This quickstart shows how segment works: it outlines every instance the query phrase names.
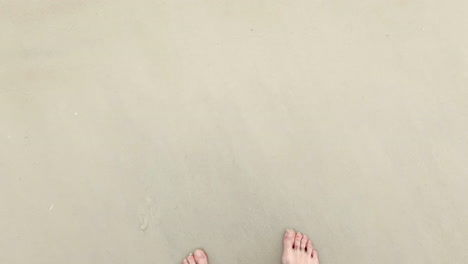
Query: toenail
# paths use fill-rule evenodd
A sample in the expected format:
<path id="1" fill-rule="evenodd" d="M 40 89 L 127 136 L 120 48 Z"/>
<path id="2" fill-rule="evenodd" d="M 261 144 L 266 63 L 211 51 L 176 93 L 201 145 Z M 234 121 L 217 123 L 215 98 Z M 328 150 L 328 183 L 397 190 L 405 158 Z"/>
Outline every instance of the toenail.
<path id="1" fill-rule="evenodd" d="M 204 251 L 200 249 L 196 249 L 198 250 L 195 250 L 194 255 L 198 257 L 199 258 L 205 257 L 204 256 Z"/>

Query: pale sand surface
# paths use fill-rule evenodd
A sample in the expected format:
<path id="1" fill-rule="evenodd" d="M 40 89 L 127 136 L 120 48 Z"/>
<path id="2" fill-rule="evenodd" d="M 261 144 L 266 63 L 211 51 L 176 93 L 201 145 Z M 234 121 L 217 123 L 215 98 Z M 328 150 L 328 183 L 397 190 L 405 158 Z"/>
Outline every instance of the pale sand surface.
<path id="1" fill-rule="evenodd" d="M 179 263 L 186 254 L 200 246 L 209 252 L 211 264 L 258 263 L 279 263 L 282 232 L 290 226 L 310 235 L 320 253 L 322 264 L 413 264 L 466 263 L 468 256 L 468 5 L 466 1 L 246 1 L 152 1 L 148 0 L 120 1 L 29 1 L 8 0 L 0 2 L 0 263 L 156 264 Z"/>

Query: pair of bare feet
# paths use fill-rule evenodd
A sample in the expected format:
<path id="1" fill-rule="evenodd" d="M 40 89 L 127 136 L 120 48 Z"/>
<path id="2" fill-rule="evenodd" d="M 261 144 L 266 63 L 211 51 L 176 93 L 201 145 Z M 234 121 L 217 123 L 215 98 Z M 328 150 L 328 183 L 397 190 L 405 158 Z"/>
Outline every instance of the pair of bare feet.
<path id="1" fill-rule="evenodd" d="M 318 253 L 314 248 L 311 242 L 306 235 L 302 234 L 291 229 L 287 229 L 284 235 L 283 239 L 283 243 L 282 264 L 319 264 Z M 186 258 L 183 260 L 183 264 L 208 264 L 208 257 L 206 253 L 201 249 L 197 249 Z"/>

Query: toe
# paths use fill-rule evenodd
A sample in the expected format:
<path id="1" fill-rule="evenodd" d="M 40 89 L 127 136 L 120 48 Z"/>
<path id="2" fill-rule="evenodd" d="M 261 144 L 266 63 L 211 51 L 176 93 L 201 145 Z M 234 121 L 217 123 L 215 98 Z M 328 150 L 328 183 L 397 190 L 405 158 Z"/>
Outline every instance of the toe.
<path id="1" fill-rule="evenodd" d="M 183 264 L 189 264 L 187 259 L 186 258 L 183 260 Z"/>
<path id="2" fill-rule="evenodd" d="M 296 234 L 294 230 L 290 229 L 287 229 L 284 235 L 283 240 L 283 245 L 285 249 L 288 248 L 293 248 L 295 237 Z"/>
<path id="3" fill-rule="evenodd" d="M 199 249 L 196 249 L 194 253 L 194 257 L 196 261 L 197 264 L 208 264 L 208 260 L 207 255 L 203 250 Z"/>
<path id="4" fill-rule="evenodd" d="M 312 256 L 313 253 L 315 249 L 313 243 L 312 245 L 312 241 L 309 240 L 307 243 L 307 250 L 306 248 L 307 253 L 308 253 Z"/>
<path id="5" fill-rule="evenodd" d="M 306 251 L 311 254 L 312 257 L 312 253 L 314 249 L 314 248 L 311 241 L 310 240 L 307 242 Z"/>
<path id="6" fill-rule="evenodd" d="M 300 249 L 301 240 L 302 238 L 302 234 L 300 232 L 296 233 L 296 234 L 294 246 L 294 250 L 295 248 L 296 250 Z"/>
<path id="7" fill-rule="evenodd" d="M 196 264 L 195 260 L 192 253 L 189 253 L 191 254 L 187 257 L 187 261 L 188 259 L 189 264 Z"/>
<path id="8" fill-rule="evenodd" d="M 307 236 L 305 235 L 304 234 L 301 240 L 300 249 L 304 251 L 305 251 L 308 240 L 309 241 Z"/>

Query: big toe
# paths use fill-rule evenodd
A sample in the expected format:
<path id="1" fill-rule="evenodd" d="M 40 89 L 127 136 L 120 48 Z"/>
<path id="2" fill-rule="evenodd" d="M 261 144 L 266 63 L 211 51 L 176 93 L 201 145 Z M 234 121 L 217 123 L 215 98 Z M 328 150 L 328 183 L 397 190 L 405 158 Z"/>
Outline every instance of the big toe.
<path id="1" fill-rule="evenodd" d="M 194 256 L 197 264 L 208 264 L 208 260 L 207 255 L 203 250 L 199 249 L 198 249 L 194 251 Z"/>
<path id="2" fill-rule="evenodd" d="M 292 249 L 295 241 L 296 232 L 292 229 L 287 229 L 284 235 L 283 240 L 283 245 L 284 249 Z"/>

